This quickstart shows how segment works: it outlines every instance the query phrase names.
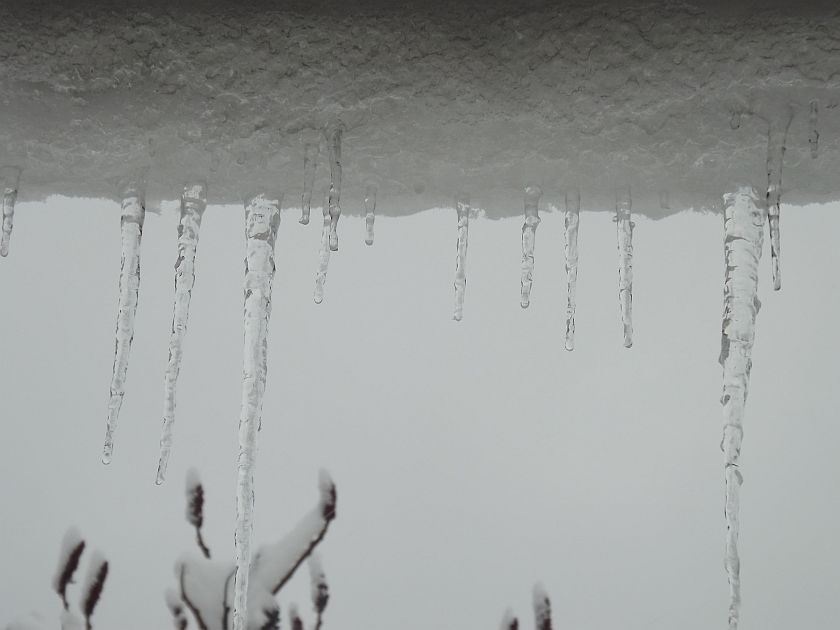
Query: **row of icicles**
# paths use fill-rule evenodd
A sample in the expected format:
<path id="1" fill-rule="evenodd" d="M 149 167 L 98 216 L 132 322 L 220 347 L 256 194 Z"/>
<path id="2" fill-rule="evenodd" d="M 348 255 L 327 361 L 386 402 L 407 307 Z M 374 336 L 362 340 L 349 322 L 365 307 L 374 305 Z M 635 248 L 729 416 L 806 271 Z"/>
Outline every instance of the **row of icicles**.
<path id="1" fill-rule="evenodd" d="M 721 361 L 724 371 L 723 406 L 726 495 L 725 514 L 727 531 L 725 563 L 730 585 L 729 630 L 736 630 L 740 614 L 740 561 L 738 555 L 740 473 L 739 462 L 743 414 L 749 378 L 755 319 L 760 306 L 757 296 L 757 268 L 762 250 L 764 222 L 769 223 L 774 290 L 781 288 L 779 222 L 782 164 L 785 148 L 788 125 L 770 125 L 767 162 L 768 186 L 763 204 L 754 189 L 746 186 L 724 196 L 725 246 L 726 269 Z M 256 448 L 267 369 L 266 344 L 271 305 L 275 242 L 279 225 L 281 199 L 258 194 L 245 200 L 246 263 L 244 299 L 244 357 L 237 471 L 237 521 L 235 539 L 237 562 L 234 602 L 234 630 L 246 630 L 247 582 L 250 567 L 254 504 L 253 479 Z M 121 222 L 122 249 L 115 351 L 102 462 L 108 464 L 113 456 L 114 435 L 124 394 L 140 281 L 140 247 L 145 215 L 145 172 L 122 183 Z M 195 280 L 195 259 L 202 218 L 206 205 L 206 182 L 196 180 L 185 185 L 181 198 L 173 318 L 169 344 L 169 359 L 165 374 L 163 424 L 156 484 L 164 483 L 173 441 L 176 385 L 182 358 L 191 295 Z M 330 164 L 330 185 L 323 209 L 323 225 L 313 301 L 322 303 L 330 253 L 338 250 L 337 226 L 340 215 L 342 123 L 336 123 L 324 129 Z M 615 217 L 619 258 L 619 299 L 625 347 L 632 347 L 632 230 L 630 189 L 618 190 Z M 580 193 L 575 187 L 567 192 L 564 226 L 567 281 L 566 350 L 574 348 Z M 524 193 L 520 305 L 528 308 L 533 278 L 535 238 L 542 192 L 538 186 L 526 186 Z M 454 320 L 463 319 L 470 206 L 468 194 L 456 196 L 457 230 Z M 3 186 L 1 256 L 8 255 L 21 168 L 14 166 L 0 167 Z M 304 186 L 300 224 L 308 224 L 319 148 L 316 143 L 304 147 Z M 373 244 L 377 186 L 368 185 L 365 192 L 367 246 Z M 817 155 L 816 106 L 811 105 L 811 153 Z"/>

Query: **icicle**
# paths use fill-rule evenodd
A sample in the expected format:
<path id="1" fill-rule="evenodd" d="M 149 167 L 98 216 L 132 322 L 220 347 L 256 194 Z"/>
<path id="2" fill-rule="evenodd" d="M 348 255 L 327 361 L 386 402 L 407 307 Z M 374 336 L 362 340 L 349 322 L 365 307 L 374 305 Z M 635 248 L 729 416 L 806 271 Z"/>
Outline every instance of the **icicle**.
<path id="1" fill-rule="evenodd" d="M 369 246 L 373 245 L 374 239 L 374 226 L 377 189 L 375 184 L 370 184 L 366 187 L 365 196 L 366 215 L 365 219 L 366 223 L 366 234 L 365 243 Z"/>
<path id="2" fill-rule="evenodd" d="M 755 320 L 761 305 L 757 297 L 758 267 L 763 247 L 765 212 L 760 205 L 758 193 L 750 187 L 739 187 L 736 193 L 724 195 L 724 248 L 726 264 L 720 362 L 723 367 L 723 389 L 722 398 L 724 426 L 721 447 L 724 454 L 726 495 L 725 504 L 726 537 L 725 564 L 730 587 L 729 630 L 737 630 L 740 612 L 740 563 L 738 551 L 740 490 L 743 480 L 740 470 L 740 452 L 743 435 L 743 419 L 751 367 L 751 355 L 755 332 Z"/>
<path id="3" fill-rule="evenodd" d="M 543 191 L 537 186 L 526 186 L 524 196 L 524 212 L 525 218 L 522 230 L 522 252 L 521 275 L 521 299 L 520 303 L 522 308 L 528 308 L 530 301 L 530 294 L 533 280 L 535 236 L 536 228 L 540 222 L 538 205 Z"/>
<path id="4" fill-rule="evenodd" d="M 779 226 L 783 160 L 786 147 L 786 138 L 790 120 L 789 116 L 784 125 L 774 122 L 770 122 L 768 134 L 768 148 L 767 163 L 768 185 L 766 194 L 771 245 L 771 261 L 773 285 L 774 290 L 778 291 L 781 287 L 780 270 L 780 239 Z"/>
<path id="5" fill-rule="evenodd" d="M 178 255 L 175 266 L 175 292 L 172 327 L 170 333 L 168 362 L 165 374 L 164 391 L 163 427 L 160 442 L 160 453 L 156 481 L 159 486 L 164 482 L 173 442 L 173 431 L 175 419 L 176 387 L 183 354 L 183 345 L 186 334 L 191 296 L 195 281 L 195 260 L 202 218 L 206 205 L 206 184 L 202 181 L 196 181 L 185 186 L 182 194 L 178 235 Z"/>
<path id="6" fill-rule="evenodd" d="M 817 100 L 812 100 L 810 103 L 809 128 L 810 126 L 809 141 L 811 158 L 815 160 L 818 156 L 819 135 L 818 126 L 818 111 L 819 105 Z"/>
<path id="7" fill-rule="evenodd" d="M 144 194 L 145 188 L 145 173 L 132 179 L 123 187 L 121 209 L 121 231 L 122 251 L 119 284 L 119 303 L 116 330 L 115 355 L 111 380 L 105 443 L 101 460 L 105 464 L 110 463 L 113 452 L 113 440 L 124 395 L 130 349 L 134 334 L 134 324 L 138 302 L 140 279 L 140 250 L 143 226 L 145 218 Z"/>
<path id="8" fill-rule="evenodd" d="M 550 600 L 544 588 L 541 584 L 537 584 L 534 588 L 533 593 L 533 604 L 535 620 L 535 626 L 536 630 L 552 630 L 551 607 Z"/>
<path id="9" fill-rule="evenodd" d="M 565 201 L 566 207 L 564 224 L 565 244 L 565 266 L 567 278 L 567 298 L 565 347 L 567 351 L 572 351 L 574 347 L 576 300 L 576 289 L 578 270 L 578 238 L 580 203 L 580 194 L 579 189 L 575 187 L 567 192 Z"/>
<path id="10" fill-rule="evenodd" d="M 257 450 L 257 433 L 261 422 L 262 400 L 266 382 L 267 364 L 267 337 L 271 306 L 272 282 L 275 270 L 274 250 L 280 219 L 280 200 L 267 198 L 261 194 L 248 199 L 245 206 L 246 262 L 244 289 L 244 349 L 242 395 L 239 429 L 239 451 L 237 463 L 237 520 L 235 536 L 236 560 L 237 564 L 234 582 L 234 630 L 246 630 L 248 581 L 251 563 L 251 548 L 254 506 L 254 472 Z"/>
<path id="11" fill-rule="evenodd" d="M 619 300 L 624 333 L 624 346 L 628 348 L 632 347 L 633 341 L 632 308 L 632 285 L 633 281 L 632 266 L 633 247 L 632 242 L 632 233 L 635 226 L 631 219 L 631 196 L 629 186 L 617 191 L 616 218 L 619 261 Z"/>
<path id="12" fill-rule="evenodd" d="M 468 242 L 470 203 L 470 197 L 465 193 L 460 193 L 456 198 L 457 226 L 456 258 L 455 277 L 454 285 L 455 289 L 455 303 L 453 319 L 457 321 L 462 321 L 466 283 L 466 262 Z"/>
<path id="13" fill-rule="evenodd" d="M 308 225 L 310 218 L 311 202 L 315 179 L 318 158 L 320 151 L 319 143 L 307 143 L 304 148 L 304 187 L 301 206 L 302 214 L 299 224 Z"/>
<path id="14" fill-rule="evenodd" d="M 319 250 L 319 263 L 316 278 L 314 296 L 314 302 L 318 304 L 322 303 L 324 296 L 324 289 L 330 258 L 330 248 L 329 244 L 331 220 L 329 212 L 329 193 L 326 192 L 323 207 L 323 223 L 320 247 Z"/>
<path id="15" fill-rule="evenodd" d="M 344 128 L 343 123 L 339 122 L 328 126 L 324 131 L 327 140 L 330 164 L 330 174 L 331 180 L 329 194 L 329 215 L 330 219 L 329 248 L 333 251 L 338 251 L 337 223 L 341 213 L 340 199 L 342 175 L 341 158 L 341 141 Z"/>
<path id="16" fill-rule="evenodd" d="M 2 179 L 3 185 L 2 216 L 2 237 L 0 237 L 0 256 L 4 257 L 8 256 L 11 235 L 13 227 L 13 222 L 21 169 L 15 166 L 7 166 L 0 169 L 0 179 Z"/>

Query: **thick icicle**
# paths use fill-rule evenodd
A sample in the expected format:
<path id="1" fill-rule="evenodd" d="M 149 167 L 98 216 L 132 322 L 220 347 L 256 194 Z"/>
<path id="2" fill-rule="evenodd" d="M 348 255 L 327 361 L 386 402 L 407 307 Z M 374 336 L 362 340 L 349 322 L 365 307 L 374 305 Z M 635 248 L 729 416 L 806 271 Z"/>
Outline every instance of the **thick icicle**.
<path id="1" fill-rule="evenodd" d="M 525 217 L 522 229 L 522 252 L 521 275 L 521 298 L 520 303 L 522 308 L 527 308 L 530 303 L 530 294 L 533 280 L 535 236 L 536 228 L 540 222 L 539 213 L 539 202 L 542 192 L 539 186 L 526 186 L 524 196 L 524 213 Z"/>
<path id="2" fill-rule="evenodd" d="M 617 239 L 619 259 L 619 298 L 624 338 L 624 346 L 628 348 L 632 347 L 633 341 L 632 306 L 632 285 L 633 281 L 632 264 L 633 251 L 632 238 L 632 233 L 635 226 L 631 219 L 631 195 L 629 186 L 617 191 L 616 215 L 615 221 L 617 226 Z"/>
<path id="3" fill-rule="evenodd" d="M 313 299 L 316 304 L 322 303 L 324 296 L 324 287 L 326 280 L 330 258 L 330 247 L 329 245 L 331 221 L 329 211 L 329 192 L 325 196 L 323 207 L 323 223 L 319 254 L 318 270 L 316 272 L 315 287 Z"/>
<path id="4" fill-rule="evenodd" d="M 237 519 L 235 536 L 236 568 L 234 583 L 234 630 L 246 630 L 248 617 L 247 610 L 248 581 L 251 563 L 251 549 L 254 507 L 254 472 L 257 450 L 257 433 L 260 427 L 263 395 L 265 389 L 267 368 L 267 337 L 271 306 L 272 283 L 275 271 L 274 250 L 280 219 L 280 199 L 268 199 L 262 193 L 249 199 L 245 205 L 246 262 L 244 289 L 244 354 L 241 411 L 239 425 L 239 451 L 237 463 Z"/>
<path id="5" fill-rule="evenodd" d="M 121 209 L 121 231 L 122 251 L 119 284 L 119 303 L 116 327 L 115 355 L 111 379 L 105 442 L 101 461 L 105 464 L 111 463 L 114 435 L 122 402 L 124 396 L 130 350 L 134 334 L 134 324 L 138 302 L 140 279 L 140 249 L 145 213 L 144 193 L 145 187 L 145 173 L 129 180 L 123 187 Z"/>
<path id="6" fill-rule="evenodd" d="M 2 235 L 0 238 L 0 256 L 4 257 L 8 256 L 11 235 L 13 227 L 13 222 L 21 169 L 15 166 L 5 166 L 0 171 L 0 178 L 3 184 L 2 215 Z"/>
<path id="7" fill-rule="evenodd" d="M 740 613 L 740 563 L 738 551 L 740 490 L 743 480 L 740 470 L 740 452 L 743 435 L 743 418 L 749 382 L 756 317 L 761 305 L 757 296 L 758 268 L 763 246 L 765 211 L 760 204 L 758 193 L 750 187 L 739 187 L 736 193 L 724 195 L 724 248 L 726 264 L 720 362 L 723 367 L 723 391 L 722 398 L 724 426 L 721 447 L 724 454 L 725 472 L 725 512 L 726 530 L 725 563 L 730 589 L 729 630 L 737 630 Z"/>
<path id="8" fill-rule="evenodd" d="M 170 333 L 168 362 L 165 374 L 164 393 L 163 427 L 160 442 L 160 453 L 156 481 L 157 486 L 164 482 L 172 447 L 176 400 L 176 389 L 183 353 L 183 345 L 186 334 L 191 296 L 195 281 L 195 260 L 202 218 L 206 205 L 206 184 L 202 181 L 196 181 L 185 186 L 182 194 L 178 235 L 178 255 L 175 266 L 175 292 L 172 327 Z"/>
<path id="9" fill-rule="evenodd" d="M 565 251 L 565 267 L 567 279 L 567 299 L 565 347 L 567 351 L 573 351 L 574 347 L 576 301 L 576 289 L 578 270 L 578 238 L 580 203 L 580 193 L 578 188 L 573 188 L 566 192 L 565 206 L 566 205 L 564 221 Z"/>
<path id="10" fill-rule="evenodd" d="M 463 317 L 463 313 L 466 283 L 466 261 L 468 244 L 470 201 L 469 195 L 461 192 L 456 198 L 457 226 L 456 259 L 454 288 L 455 286 L 455 302 L 453 319 L 460 322 Z"/>
<path id="11" fill-rule="evenodd" d="M 337 224 L 341 213 L 340 200 L 342 176 L 341 155 L 341 144 L 344 127 L 343 123 L 339 122 L 328 126 L 324 131 L 327 141 L 330 165 L 329 214 L 330 219 L 329 248 L 333 251 L 338 251 L 338 245 Z"/>
<path id="12" fill-rule="evenodd" d="M 783 161 L 786 148 L 787 133 L 790 122 L 789 116 L 783 123 L 777 120 L 769 123 L 767 164 L 768 183 L 766 196 L 771 248 L 771 261 L 773 288 L 777 291 L 781 289 L 780 268 L 780 236 L 779 227 Z"/>
<path id="13" fill-rule="evenodd" d="M 373 245 L 374 239 L 374 228 L 377 188 L 375 184 L 370 184 L 366 187 L 365 196 L 365 202 L 366 214 L 365 218 L 366 226 L 366 232 L 365 243 L 369 246 Z"/>
<path id="14" fill-rule="evenodd" d="M 311 203 L 320 148 L 318 143 L 307 143 L 304 148 L 304 187 L 301 204 L 302 214 L 299 223 L 307 225 L 310 220 Z"/>
<path id="15" fill-rule="evenodd" d="M 818 126 L 818 113 L 819 105 L 817 100 L 812 100 L 810 103 L 809 126 L 810 130 L 809 135 L 809 141 L 811 158 L 815 160 L 818 156 L 819 135 Z"/>

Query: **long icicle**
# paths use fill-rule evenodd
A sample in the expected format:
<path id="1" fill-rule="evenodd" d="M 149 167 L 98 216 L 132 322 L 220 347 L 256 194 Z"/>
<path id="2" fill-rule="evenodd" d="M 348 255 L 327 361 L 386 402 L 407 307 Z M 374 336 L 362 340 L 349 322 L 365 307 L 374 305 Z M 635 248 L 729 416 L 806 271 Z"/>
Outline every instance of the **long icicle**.
<path id="1" fill-rule="evenodd" d="M 564 233 L 565 237 L 565 267 L 567 279 L 567 298 L 565 348 L 571 352 L 574 348 L 576 301 L 576 288 L 578 272 L 578 238 L 580 207 L 580 191 L 575 187 L 567 191 L 565 201 Z"/>
<path id="2" fill-rule="evenodd" d="M 723 368 L 723 391 L 721 399 L 724 424 L 721 448 L 724 454 L 725 474 L 725 514 L 726 530 L 725 563 L 730 589 L 728 630 L 736 630 L 739 622 L 741 601 L 740 590 L 740 561 L 738 551 L 740 490 L 743 479 L 740 470 L 740 453 L 743 434 L 743 419 L 751 368 L 751 356 L 755 332 L 755 320 L 761 305 L 757 295 L 759 265 L 764 239 L 765 208 L 760 205 L 759 195 L 753 188 L 744 186 L 724 196 L 724 227 L 725 279 L 720 362 Z"/>
<path id="3" fill-rule="evenodd" d="M 341 148 L 342 136 L 344 129 L 343 123 L 339 121 L 327 127 L 324 131 L 327 141 L 330 164 L 329 212 L 330 222 L 329 245 L 331 251 L 338 251 L 338 245 L 337 224 L 341 214 L 340 199 L 342 179 Z"/>
<path id="4" fill-rule="evenodd" d="M 773 288 L 776 292 L 781 289 L 780 266 L 780 234 L 779 227 L 783 161 L 786 149 L 787 133 L 791 120 L 790 115 L 786 118 L 777 118 L 770 121 L 768 133 L 768 151 L 766 164 L 767 168 L 768 182 L 766 195 L 771 249 L 771 261 Z"/>
<path id="5" fill-rule="evenodd" d="M 191 296 L 195 281 L 195 261 L 202 219 L 206 206 L 206 182 L 196 181 L 186 185 L 182 193 L 178 233 L 178 254 L 175 266 L 175 292 L 172 324 L 169 343 L 169 353 L 164 383 L 164 399 L 163 422 L 156 484 L 160 485 L 164 482 L 172 447 L 176 400 L 176 387 L 183 355 L 183 346 L 186 335 Z"/>
<path id="6" fill-rule="evenodd" d="M 322 303 L 324 296 L 324 287 L 326 280 L 330 258 L 331 251 L 329 246 L 330 230 L 331 221 L 329 211 L 329 193 L 327 192 L 324 199 L 322 211 L 323 213 L 323 224 L 319 252 L 318 268 L 316 272 L 315 287 L 313 298 L 316 304 Z"/>
<path id="7" fill-rule="evenodd" d="M 18 190 L 21 169 L 16 166 L 5 166 L 0 171 L 0 180 L 3 184 L 2 213 L 2 235 L 0 238 L 0 256 L 4 257 L 8 256 Z"/>
<path id="8" fill-rule="evenodd" d="M 142 233 L 145 217 L 145 172 L 127 181 L 122 188 L 121 217 L 121 265 L 119 281 L 119 302 L 115 338 L 115 352 L 110 389 L 106 435 L 102 457 L 103 464 L 109 464 L 113 456 L 114 436 L 124 395 L 130 351 L 134 335 L 134 324 L 138 302 L 140 281 L 140 252 Z"/>
<path id="9" fill-rule="evenodd" d="M 366 225 L 366 230 L 365 245 L 372 246 L 374 242 L 374 229 L 377 188 L 376 184 L 370 184 L 366 186 L 365 195 L 365 199 L 364 199 L 366 211 L 365 221 Z"/>
<path id="10" fill-rule="evenodd" d="M 301 205 L 302 215 L 299 221 L 300 224 L 306 225 L 310 222 L 311 201 L 313 193 L 315 179 L 318 159 L 320 151 L 320 147 L 318 143 L 307 143 L 304 148 L 304 188 L 301 200 Z"/>
<path id="11" fill-rule="evenodd" d="M 521 275 L 521 295 L 520 304 L 523 309 L 529 307 L 535 262 L 534 258 L 535 240 L 535 232 L 540 222 L 539 213 L 539 203 L 542 193 L 539 186 L 526 186 L 524 193 L 524 221 L 522 229 L 522 252 Z"/>
<path id="12" fill-rule="evenodd" d="M 280 199 L 270 199 L 261 193 L 249 199 L 245 206 L 246 263 L 244 289 L 244 352 L 241 411 L 239 425 L 239 451 L 237 463 L 236 524 L 235 538 L 236 558 L 236 569 L 234 581 L 234 630 L 246 630 L 248 617 L 247 610 L 248 579 L 250 574 L 254 507 L 254 473 L 257 451 L 257 433 L 260 428 L 263 396 L 265 390 L 267 369 L 267 338 L 271 307 L 272 283 L 275 271 L 274 250 L 280 219 Z"/>
<path id="13" fill-rule="evenodd" d="M 633 346 L 632 301 L 632 285 L 633 281 L 632 262 L 633 253 L 632 236 L 634 225 L 631 219 L 631 196 L 629 186 L 617 190 L 616 215 L 615 220 L 617 227 L 617 240 L 619 260 L 619 299 L 624 339 L 624 347 L 629 348 Z"/>
<path id="14" fill-rule="evenodd" d="M 468 243 L 470 204 L 470 197 L 465 193 L 459 193 L 455 201 L 457 217 L 457 233 L 455 279 L 454 283 L 455 291 L 455 303 L 453 319 L 457 321 L 462 321 L 466 284 L 466 263 Z"/>

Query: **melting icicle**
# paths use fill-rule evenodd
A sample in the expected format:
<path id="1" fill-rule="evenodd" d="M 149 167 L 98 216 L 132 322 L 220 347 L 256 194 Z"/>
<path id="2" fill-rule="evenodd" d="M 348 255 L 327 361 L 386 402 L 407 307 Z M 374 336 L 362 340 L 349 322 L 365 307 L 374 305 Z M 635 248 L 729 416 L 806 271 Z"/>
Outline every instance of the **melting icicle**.
<path id="1" fill-rule="evenodd" d="M 632 266 L 633 247 L 632 242 L 632 233 L 635 226 L 631 219 L 631 198 L 629 186 L 617 191 L 616 215 L 618 252 L 619 256 L 619 300 L 624 333 L 624 347 L 628 348 L 632 347 L 633 341 L 632 308 L 632 285 L 633 281 Z"/>
<path id="2" fill-rule="evenodd" d="M 111 380 L 105 443 L 101 461 L 107 465 L 112 460 L 114 435 L 125 390 L 129 356 L 134 334 L 134 324 L 138 302 L 140 279 L 140 247 L 145 214 L 144 194 L 145 186 L 145 174 L 130 180 L 123 188 L 121 208 L 121 231 L 122 251 L 119 284 L 119 303 L 116 328 L 115 354 Z"/>
<path id="3" fill-rule="evenodd" d="M 324 133 L 327 139 L 330 164 L 330 174 L 331 180 L 329 192 L 329 215 L 330 219 L 329 248 L 333 251 L 338 251 L 337 223 L 341 213 L 340 199 L 342 175 L 341 158 L 341 141 L 344 128 L 343 123 L 339 122 L 325 129 Z"/>
<path id="4" fill-rule="evenodd" d="M 13 222 L 21 169 L 15 166 L 5 166 L 0 171 L 0 177 L 3 183 L 2 216 L 2 235 L 0 238 L 0 256 L 4 257 L 8 256 L 11 235 L 13 227 Z"/>
<path id="5" fill-rule="evenodd" d="M 470 197 L 464 193 L 460 193 L 456 199 L 457 226 L 456 261 L 454 285 L 455 289 L 455 303 L 453 319 L 457 321 L 462 321 L 466 284 L 466 261 L 468 242 L 470 205 Z"/>
<path id="6" fill-rule="evenodd" d="M 567 278 L 567 298 L 565 347 L 567 351 L 572 351 L 574 347 L 576 300 L 576 289 L 578 270 L 578 238 L 580 203 L 580 193 L 578 188 L 573 188 L 566 193 L 566 208 L 564 224 L 565 244 L 565 266 Z"/>
<path id="7" fill-rule="evenodd" d="M 751 366 L 751 356 L 755 332 L 755 320 L 761 305 L 757 296 L 758 268 L 763 246 L 765 211 L 759 204 L 758 192 L 749 187 L 740 187 L 736 193 L 724 195 L 724 247 L 726 264 L 720 362 L 723 367 L 723 389 L 722 398 L 724 426 L 721 447 L 724 454 L 726 495 L 725 504 L 726 537 L 725 564 L 730 587 L 729 630 L 737 630 L 740 613 L 740 561 L 738 551 L 740 490 L 743 480 L 740 470 L 740 452 L 743 435 L 743 418 L 747 395 Z"/>
<path id="8" fill-rule="evenodd" d="M 324 289 L 330 258 L 330 248 L 329 244 L 331 224 L 331 220 L 329 212 L 329 192 L 325 196 L 323 207 L 323 223 L 320 247 L 319 250 L 319 263 L 316 277 L 314 295 L 314 302 L 318 304 L 322 303 L 324 296 Z"/>
<path id="9" fill-rule="evenodd" d="M 374 228 L 377 188 L 375 184 L 370 184 L 366 187 L 365 196 L 365 200 L 366 215 L 365 219 L 366 225 L 366 234 L 365 243 L 369 246 L 373 245 L 374 239 Z"/>
<path id="10" fill-rule="evenodd" d="M 790 119 L 789 116 L 784 125 L 772 121 L 769 126 L 767 163 L 768 185 L 766 194 L 771 248 L 771 261 L 773 285 L 774 290 L 778 291 L 781 287 L 780 270 L 780 238 L 779 227 L 782 175 L 783 160 L 786 147 L 786 138 Z"/>
<path id="11" fill-rule="evenodd" d="M 819 105 L 817 100 L 812 100 L 810 103 L 809 128 L 810 126 L 809 141 L 811 158 L 815 160 L 818 156 L 819 133 L 818 128 L 818 109 Z"/>
<path id="12" fill-rule="evenodd" d="M 195 281 L 195 260 L 202 218 L 206 205 L 206 184 L 201 181 L 188 184 L 183 191 L 181 199 L 180 219 L 178 229 L 178 255 L 175 266 L 175 292 L 172 327 L 170 334 L 168 363 L 165 374 L 164 393 L 163 427 L 160 442 L 160 453 L 156 481 L 159 486 L 164 482 L 172 446 L 175 417 L 176 389 L 183 353 L 183 345 L 186 334 L 191 296 Z"/>
<path id="13" fill-rule="evenodd" d="M 525 217 L 522 229 L 522 252 L 521 275 L 521 299 L 520 303 L 522 308 L 528 308 L 530 301 L 530 294 L 533 282 L 535 235 L 536 229 L 540 222 L 539 213 L 539 201 L 543 191 L 537 186 L 526 186 L 524 196 L 524 213 Z"/>
<path id="14" fill-rule="evenodd" d="M 242 395 L 239 429 L 239 451 L 237 463 L 237 519 L 235 535 L 236 569 L 234 584 L 234 630 L 246 630 L 248 581 L 251 564 L 251 549 L 254 507 L 254 472 L 257 450 L 257 433 L 260 427 L 263 395 L 265 389 L 267 369 L 267 337 L 271 306 L 272 283 L 275 271 L 274 250 L 280 219 L 280 200 L 267 198 L 261 194 L 248 199 L 245 206 L 246 262 L 244 289 L 244 349 Z"/>
<path id="15" fill-rule="evenodd" d="M 320 150 L 319 144 L 315 143 L 307 143 L 304 148 L 304 187 L 301 204 L 302 214 L 299 224 L 308 225 L 310 218 L 311 202 L 315 179 L 318 158 Z"/>

